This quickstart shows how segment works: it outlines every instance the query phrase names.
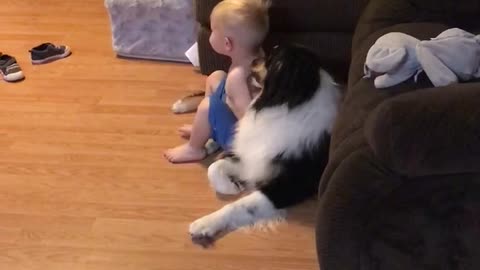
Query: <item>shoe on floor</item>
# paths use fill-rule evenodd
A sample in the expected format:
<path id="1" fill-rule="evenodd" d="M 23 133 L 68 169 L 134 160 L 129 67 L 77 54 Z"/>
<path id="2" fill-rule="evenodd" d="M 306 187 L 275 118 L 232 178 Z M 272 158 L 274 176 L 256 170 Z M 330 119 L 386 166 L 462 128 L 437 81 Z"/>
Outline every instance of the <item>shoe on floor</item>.
<path id="1" fill-rule="evenodd" d="M 67 57 L 71 54 L 71 50 L 68 46 L 60 45 L 55 45 L 51 43 L 44 43 L 40 45 L 33 48 L 29 51 L 31 54 L 31 60 L 33 64 L 42 64 L 50 62 Z"/>
<path id="2" fill-rule="evenodd" d="M 11 56 L 4 54 L 0 54 L 0 75 L 2 75 L 4 80 L 8 82 L 13 82 L 21 80 L 25 78 L 23 73 L 15 58 Z"/>

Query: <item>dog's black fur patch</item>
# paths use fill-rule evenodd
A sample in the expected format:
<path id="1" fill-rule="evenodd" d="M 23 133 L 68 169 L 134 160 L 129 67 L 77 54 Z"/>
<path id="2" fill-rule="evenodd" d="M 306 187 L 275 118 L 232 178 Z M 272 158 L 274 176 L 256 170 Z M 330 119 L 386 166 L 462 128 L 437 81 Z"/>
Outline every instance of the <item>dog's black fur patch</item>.
<path id="1" fill-rule="evenodd" d="M 303 201 L 311 197 L 317 192 L 320 179 L 328 162 L 330 140 L 330 136 L 326 131 L 321 139 L 320 137 L 314 149 L 310 149 L 302 154 L 300 158 L 281 158 L 276 162 L 279 162 L 282 169 L 280 173 L 265 185 L 259 187 L 259 190 L 266 195 L 276 208 L 280 209 L 294 205 Z"/>
<path id="2" fill-rule="evenodd" d="M 282 105 L 286 105 L 291 109 L 311 99 L 317 90 L 320 83 L 320 78 L 319 71 L 321 67 L 318 57 L 311 51 L 303 47 L 290 45 L 274 48 L 265 63 L 267 72 L 263 89 L 261 94 L 252 106 L 255 110 L 259 111 L 265 108 Z"/>
<path id="3" fill-rule="evenodd" d="M 277 106 L 287 105 L 290 110 L 312 99 L 317 91 L 323 91 L 319 88 L 321 80 L 319 71 L 321 68 L 319 59 L 314 53 L 304 47 L 295 45 L 276 47 L 267 59 L 265 64 L 267 72 L 262 93 L 252 106 L 253 110 L 260 111 L 265 108 Z M 271 162 L 282 171 L 270 181 L 260 183 L 257 188 L 269 198 L 276 208 L 281 209 L 298 203 L 312 196 L 317 192 L 320 179 L 328 162 L 330 139 L 330 135 L 326 130 L 312 149 L 307 149 L 298 157 L 290 157 L 281 153 Z M 290 130 L 284 132 L 296 132 Z"/>

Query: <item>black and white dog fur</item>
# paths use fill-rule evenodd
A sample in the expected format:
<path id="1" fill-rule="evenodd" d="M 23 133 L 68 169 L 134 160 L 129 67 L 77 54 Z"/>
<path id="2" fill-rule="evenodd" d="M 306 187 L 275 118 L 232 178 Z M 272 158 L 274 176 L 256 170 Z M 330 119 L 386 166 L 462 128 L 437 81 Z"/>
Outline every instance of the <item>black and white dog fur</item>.
<path id="1" fill-rule="evenodd" d="M 220 194 L 237 194 L 247 191 L 251 193 L 220 209 L 191 223 L 189 229 L 193 242 L 206 247 L 212 245 L 220 236 L 244 226 L 283 216 L 286 208 L 313 196 L 317 190 L 320 178 L 327 163 L 332 126 L 336 117 L 340 96 L 340 89 L 328 72 L 321 68 L 320 63 L 315 54 L 304 48 L 297 46 L 276 47 L 267 60 L 257 64 L 252 75 L 256 82 L 261 87 L 261 91 L 238 124 L 231 155 L 214 162 L 208 169 L 208 175 L 211 186 Z"/>

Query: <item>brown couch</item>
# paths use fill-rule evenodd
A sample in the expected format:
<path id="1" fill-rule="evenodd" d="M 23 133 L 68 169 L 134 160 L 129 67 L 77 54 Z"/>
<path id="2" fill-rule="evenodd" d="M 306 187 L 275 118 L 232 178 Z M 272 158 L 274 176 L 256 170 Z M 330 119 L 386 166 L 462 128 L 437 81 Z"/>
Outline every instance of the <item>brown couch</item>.
<path id="1" fill-rule="evenodd" d="M 264 47 L 268 54 L 270 48 L 279 43 L 286 41 L 299 43 L 311 48 L 319 55 L 323 63 L 340 79 L 346 79 L 350 58 L 352 37 L 356 22 L 363 8 L 369 0 L 303 0 L 299 1 L 287 0 L 273 0 L 270 12 L 270 33 Z M 198 38 L 200 66 L 202 74 L 208 74 L 217 69 L 227 69 L 229 64 L 227 59 L 215 53 L 212 49 L 208 41 L 210 30 L 209 16 L 213 8 L 220 0 L 195 0 L 196 18 L 199 25 Z"/>
<path id="2" fill-rule="evenodd" d="M 411 80 L 389 89 L 375 89 L 372 80 L 362 78 L 364 61 L 368 50 L 378 37 L 389 32 L 403 32 L 421 39 L 428 39 L 451 27 L 459 27 L 476 34 L 480 34 L 480 0 L 371 0 L 359 20 L 353 40 L 352 60 L 348 80 L 348 90 L 333 132 L 329 163 L 320 184 L 317 232 L 317 250 L 321 270 L 358 269 L 396 270 L 450 269 L 475 270 L 480 269 L 480 83 L 470 82 L 434 89 L 424 74 L 416 84 Z"/>
<path id="3" fill-rule="evenodd" d="M 272 43 L 288 41 L 303 43 L 317 52 L 325 66 L 345 74 L 348 67 L 348 85 L 344 101 L 333 131 L 329 163 L 320 183 L 318 216 L 316 230 L 318 259 L 321 270 L 400 270 L 449 269 L 480 270 L 480 83 L 470 82 L 435 89 L 425 76 L 421 75 L 417 83 L 409 81 L 388 89 L 376 90 L 371 79 L 363 79 L 363 66 L 368 49 L 383 34 L 394 31 L 400 31 L 422 39 L 434 37 L 447 28 L 456 27 L 480 34 L 480 0 L 306 0 L 294 2 L 289 0 L 274 0 L 271 15 L 272 32 L 265 45 L 267 52 Z M 198 39 L 202 72 L 206 74 L 227 66 L 227 62 L 213 52 L 208 44 L 208 15 L 217 0 L 197 0 L 197 19 L 201 26 Z"/>

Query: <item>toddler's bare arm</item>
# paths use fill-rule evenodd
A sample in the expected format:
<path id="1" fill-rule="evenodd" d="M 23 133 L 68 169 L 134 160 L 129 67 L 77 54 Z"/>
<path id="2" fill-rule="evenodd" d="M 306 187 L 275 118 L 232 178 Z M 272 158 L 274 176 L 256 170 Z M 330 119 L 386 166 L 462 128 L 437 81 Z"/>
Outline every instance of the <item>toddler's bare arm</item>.
<path id="1" fill-rule="evenodd" d="M 227 104 L 238 119 L 241 119 L 245 113 L 250 103 L 251 103 L 252 99 L 247 83 L 246 78 L 239 73 L 232 73 L 227 80 Z"/>

